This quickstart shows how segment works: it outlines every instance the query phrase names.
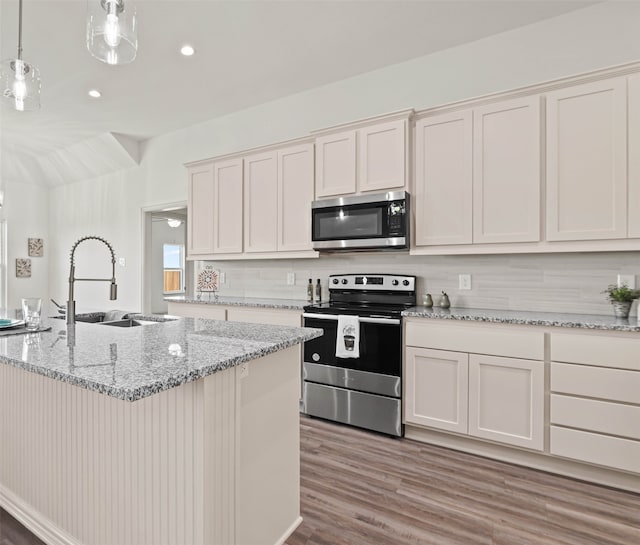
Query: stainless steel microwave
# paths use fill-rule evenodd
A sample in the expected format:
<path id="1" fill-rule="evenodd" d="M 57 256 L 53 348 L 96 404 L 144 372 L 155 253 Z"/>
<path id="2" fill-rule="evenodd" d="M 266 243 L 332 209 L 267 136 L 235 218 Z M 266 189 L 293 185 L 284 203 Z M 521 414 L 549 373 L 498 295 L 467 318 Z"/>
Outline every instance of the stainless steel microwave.
<path id="1" fill-rule="evenodd" d="M 404 249 L 409 247 L 409 227 L 410 223 L 409 204 L 409 193 L 402 191 L 313 201 L 312 206 L 312 243 L 315 250 L 324 251 L 375 250 Z"/>

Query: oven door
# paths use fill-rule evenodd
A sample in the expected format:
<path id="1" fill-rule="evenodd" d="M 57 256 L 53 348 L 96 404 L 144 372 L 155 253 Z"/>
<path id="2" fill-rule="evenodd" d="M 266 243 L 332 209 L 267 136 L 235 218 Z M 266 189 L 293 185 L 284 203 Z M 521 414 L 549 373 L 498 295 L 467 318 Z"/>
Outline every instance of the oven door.
<path id="1" fill-rule="evenodd" d="M 344 358 L 336 357 L 336 344 L 338 316 L 330 314 L 303 313 L 304 325 L 308 327 L 320 328 L 324 330 L 324 336 L 304 342 L 303 379 L 307 382 L 337 386 L 354 390 L 400 398 L 401 392 L 402 348 L 402 331 L 400 318 L 374 317 L 359 317 L 360 333 L 359 358 Z"/>

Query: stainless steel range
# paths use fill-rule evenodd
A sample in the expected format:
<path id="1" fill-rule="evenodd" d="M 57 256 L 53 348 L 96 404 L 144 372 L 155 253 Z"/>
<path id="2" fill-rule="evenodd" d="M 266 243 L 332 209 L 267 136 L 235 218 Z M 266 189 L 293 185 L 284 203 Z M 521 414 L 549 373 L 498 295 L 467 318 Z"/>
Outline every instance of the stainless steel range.
<path id="1" fill-rule="evenodd" d="M 304 326 L 324 329 L 324 336 L 305 343 L 303 367 L 303 413 L 396 436 L 402 436 L 402 311 L 416 304 L 415 276 L 384 274 L 348 274 L 329 276 L 329 302 L 304 307 Z"/>

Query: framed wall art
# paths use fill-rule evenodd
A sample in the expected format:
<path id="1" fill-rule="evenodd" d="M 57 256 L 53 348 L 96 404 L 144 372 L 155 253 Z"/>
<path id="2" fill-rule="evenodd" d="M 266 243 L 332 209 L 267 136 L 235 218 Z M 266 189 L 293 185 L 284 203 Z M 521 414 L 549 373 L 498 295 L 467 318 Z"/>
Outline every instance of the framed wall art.
<path id="1" fill-rule="evenodd" d="M 31 278 L 31 259 L 25 258 L 16 258 L 16 278 Z"/>
<path id="2" fill-rule="evenodd" d="M 43 238 L 28 238 L 28 253 L 29 257 L 42 257 L 44 253 L 43 242 Z"/>

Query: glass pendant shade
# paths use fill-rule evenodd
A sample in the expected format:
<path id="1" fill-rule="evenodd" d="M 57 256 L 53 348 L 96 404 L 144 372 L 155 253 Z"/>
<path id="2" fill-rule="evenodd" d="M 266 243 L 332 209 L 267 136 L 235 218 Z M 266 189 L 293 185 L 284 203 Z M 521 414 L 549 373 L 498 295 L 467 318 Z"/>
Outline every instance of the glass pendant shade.
<path id="1" fill-rule="evenodd" d="M 10 104 L 13 109 L 20 111 L 38 110 L 40 106 L 40 98 L 41 84 L 39 71 L 34 65 L 22 60 L 22 0 L 19 0 L 19 6 L 17 58 L 4 60 L 0 64 L 0 83 L 2 94 L 2 103 Z"/>
<path id="2" fill-rule="evenodd" d="M 3 60 L 0 66 L 0 81 L 2 81 L 2 96 L 4 102 L 10 101 L 13 108 L 18 111 L 27 111 L 40 109 L 40 96 L 41 84 L 39 70 L 34 66 L 20 59 Z"/>
<path id="3" fill-rule="evenodd" d="M 86 37 L 88 49 L 91 55 L 103 62 L 114 65 L 130 63 L 135 59 L 137 51 L 137 24 L 135 4 L 133 0 L 87 0 L 87 32 Z"/>

